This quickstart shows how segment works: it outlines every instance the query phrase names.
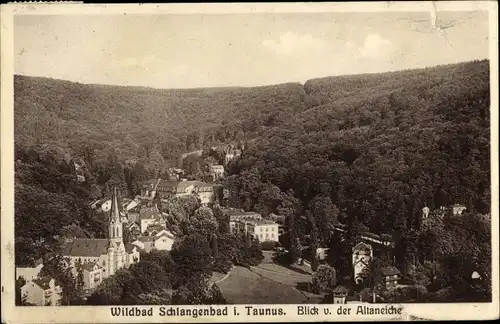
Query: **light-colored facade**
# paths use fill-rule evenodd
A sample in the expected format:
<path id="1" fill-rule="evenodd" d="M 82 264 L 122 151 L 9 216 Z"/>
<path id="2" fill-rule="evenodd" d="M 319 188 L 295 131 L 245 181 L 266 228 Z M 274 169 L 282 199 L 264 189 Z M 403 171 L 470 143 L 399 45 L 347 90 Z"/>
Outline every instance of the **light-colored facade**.
<path id="1" fill-rule="evenodd" d="M 333 304 L 346 304 L 347 302 L 348 289 L 340 285 L 339 285 L 332 290 Z"/>
<path id="2" fill-rule="evenodd" d="M 43 279 L 36 279 L 28 281 L 21 288 L 21 297 L 25 302 L 33 305 L 42 306 L 59 306 L 62 298 L 62 289 L 60 285 L 56 285 L 54 278 L 45 278 Z"/>
<path id="3" fill-rule="evenodd" d="M 215 165 L 215 164 L 209 166 L 209 171 L 212 177 L 213 181 L 216 181 L 224 177 L 224 171 L 225 173 L 224 166 L 222 165 Z"/>
<path id="4" fill-rule="evenodd" d="M 92 263 L 85 264 L 82 266 L 83 270 L 83 289 L 89 292 L 93 291 L 103 280 L 103 274 L 102 267 L 97 263 L 92 262 Z"/>
<path id="5" fill-rule="evenodd" d="M 163 231 L 154 236 L 154 239 L 153 248 L 158 250 L 162 250 L 171 251 L 175 238 L 171 232 L 167 231 Z"/>
<path id="6" fill-rule="evenodd" d="M 465 205 L 456 204 L 452 206 L 452 211 L 453 215 L 460 215 L 467 209 Z"/>
<path id="7" fill-rule="evenodd" d="M 352 257 L 352 262 L 354 271 L 353 278 L 355 282 L 363 281 L 361 275 L 363 271 L 370 263 L 373 258 L 373 251 L 372 246 L 362 242 L 358 244 L 353 248 Z"/>
<path id="8" fill-rule="evenodd" d="M 384 281 L 386 288 L 393 288 L 398 286 L 398 282 L 400 278 L 400 272 L 396 267 L 392 266 L 387 266 L 389 267 L 384 267 L 380 270 L 384 279 Z"/>
<path id="9" fill-rule="evenodd" d="M 21 278 L 27 281 L 30 281 L 34 279 L 38 278 L 42 268 L 43 268 L 43 263 L 39 263 L 34 267 L 16 267 L 16 278 Z"/>
<path id="10" fill-rule="evenodd" d="M 252 236 L 260 242 L 270 241 L 277 242 L 279 241 L 279 224 L 276 223 L 270 220 L 266 220 L 256 217 L 258 215 L 260 218 L 260 215 L 256 214 L 255 217 L 240 217 L 230 219 L 230 231 L 233 233 L 243 233 L 248 234 Z"/>
<path id="11" fill-rule="evenodd" d="M 254 237 L 255 237 L 261 242 L 269 241 L 278 242 L 279 240 L 278 224 L 272 221 L 268 220 L 260 220 L 258 221 L 254 221 Z"/>

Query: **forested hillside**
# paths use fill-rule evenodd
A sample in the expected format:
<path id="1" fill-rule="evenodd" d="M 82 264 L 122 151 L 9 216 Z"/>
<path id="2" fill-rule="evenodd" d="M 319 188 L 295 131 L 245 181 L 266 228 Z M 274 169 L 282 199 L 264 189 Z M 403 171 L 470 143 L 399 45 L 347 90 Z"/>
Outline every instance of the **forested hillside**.
<path id="1" fill-rule="evenodd" d="M 227 181 L 235 194 L 233 203 L 268 212 L 276 212 L 277 198 L 268 197 L 293 190 L 293 196 L 299 199 L 302 209 L 315 210 L 318 203 L 325 210 L 335 211 L 328 219 L 356 217 L 373 231 L 379 233 L 392 232 L 404 223 L 410 226 L 418 226 L 422 208 L 426 205 L 432 209 L 456 203 L 466 204 L 469 211 L 488 212 L 490 200 L 489 93 L 489 70 L 487 61 L 481 61 L 427 69 L 380 74 L 325 78 L 308 81 L 304 86 L 307 110 L 297 113 L 283 124 L 270 129 L 249 145 L 240 160 L 230 168 L 234 175 Z"/>
<path id="2" fill-rule="evenodd" d="M 258 133 L 262 128 L 281 124 L 283 120 L 303 110 L 303 100 L 304 92 L 300 84 L 288 84 L 251 88 L 228 88 L 173 90 L 160 90 L 147 88 L 94 85 L 88 85 L 52 79 L 15 76 L 15 130 L 18 144 L 26 147 L 34 145 L 62 156 L 66 153 L 73 155 L 84 155 L 90 150 L 96 154 L 98 159 L 105 158 L 110 151 L 121 161 L 145 158 L 149 158 L 152 153 L 159 153 L 166 159 L 176 158 L 180 153 L 202 148 L 208 145 L 243 139 L 245 134 L 249 135 Z"/>
<path id="3" fill-rule="evenodd" d="M 56 240 L 70 230 L 72 236 L 98 236 L 102 234 L 102 221 L 75 202 L 101 196 L 106 186 L 116 185 L 132 194 L 140 181 L 155 175 L 171 161 L 176 161 L 180 153 L 203 147 L 238 141 L 246 142 L 242 157 L 230 165 L 226 185 L 231 194 L 230 202 L 233 206 L 286 216 L 290 233 L 302 239 L 309 232 L 312 221 L 319 230 L 319 242 L 329 242 L 329 225 L 338 220 L 347 224 L 356 222 L 374 232 L 391 234 L 419 227 L 422 206 L 434 208 L 455 203 L 465 203 L 469 212 L 488 213 L 490 208 L 489 85 L 489 61 L 476 61 L 433 68 L 368 75 L 334 77 L 311 80 L 302 85 L 297 83 L 251 88 L 231 88 L 171 90 L 81 84 L 51 79 L 15 76 L 16 192 L 16 263 L 28 264 L 42 253 L 33 246 L 47 244 L 38 239 L 51 236 Z M 82 165 L 85 182 L 77 183 L 72 165 L 76 160 Z"/>

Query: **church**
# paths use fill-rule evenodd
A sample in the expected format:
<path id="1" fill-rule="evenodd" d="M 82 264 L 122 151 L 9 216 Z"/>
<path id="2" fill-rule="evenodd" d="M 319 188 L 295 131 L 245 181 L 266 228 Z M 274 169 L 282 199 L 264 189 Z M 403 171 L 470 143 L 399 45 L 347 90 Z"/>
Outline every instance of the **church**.
<path id="1" fill-rule="evenodd" d="M 120 214 L 120 207 L 118 200 L 116 188 L 114 188 L 111 203 L 111 207 L 109 210 L 109 235 L 107 239 L 98 239 L 78 238 L 71 242 L 66 246 L 63 254 L 64 258 L 69 259 L 69 265 L 72 270 L 73 274 L 76 274 L 78 265 L 95 265 L 102 269 L 102 277 L 106 278 L 113 275 L 119 269 L 130 266 L 131 264 L 139 262 L 140 256 L 138 248 L 131 244 L 125 244 L 123 241 L 123 223 Z"/>

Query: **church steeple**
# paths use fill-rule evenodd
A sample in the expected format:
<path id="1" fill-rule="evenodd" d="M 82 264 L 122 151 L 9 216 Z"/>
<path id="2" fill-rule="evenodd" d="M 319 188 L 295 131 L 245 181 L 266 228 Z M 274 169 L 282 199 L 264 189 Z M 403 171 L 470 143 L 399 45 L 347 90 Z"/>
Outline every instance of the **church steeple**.
<path id="1" fill-rule="evenodd" d="M 119 221 L 120 219 L 120 214 L 118 201 L 118 197 L 116 187 L 113 188 L 112 201 L 110 211 L 110 222 L 115 221 Z"/>
<path id="2" fill-rule="evenodd" d="M 121 221 L 120 210 L 118 202 L 118 197 L 116 187 L 112 189 L 113 191 L 112 199 L 109 217 L 109 235 L 110 243 L 122 243 L 123 225 Z"/>

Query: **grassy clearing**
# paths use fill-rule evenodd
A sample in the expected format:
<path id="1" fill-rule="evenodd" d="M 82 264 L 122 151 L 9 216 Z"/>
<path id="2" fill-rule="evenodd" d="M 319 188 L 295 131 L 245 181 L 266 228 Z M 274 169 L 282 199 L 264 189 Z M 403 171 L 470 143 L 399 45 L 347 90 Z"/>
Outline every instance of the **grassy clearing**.
<path id="1" fill-rule="evenodd" d="M 238 304 L 274 304 L 278 303 L 291 304 L 299 304 L 304 302 L 308 299 L 304 295 L 291 286 L 275 282 L 258 274 L 253 272 L 246 268 L 238 266 L 234 268 L 227 279 L 217 284 L 221 290 L 224 296 L 229 303 Z"/>

